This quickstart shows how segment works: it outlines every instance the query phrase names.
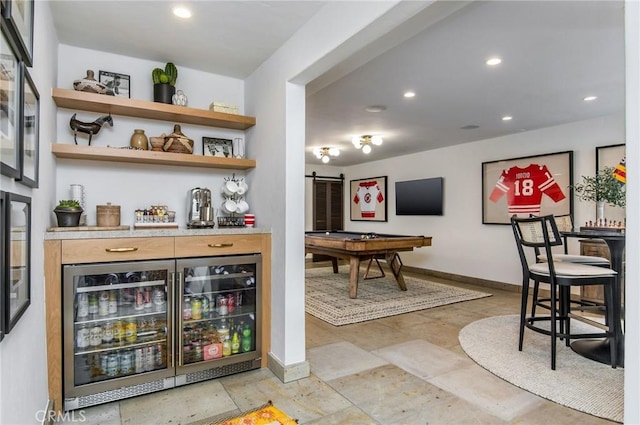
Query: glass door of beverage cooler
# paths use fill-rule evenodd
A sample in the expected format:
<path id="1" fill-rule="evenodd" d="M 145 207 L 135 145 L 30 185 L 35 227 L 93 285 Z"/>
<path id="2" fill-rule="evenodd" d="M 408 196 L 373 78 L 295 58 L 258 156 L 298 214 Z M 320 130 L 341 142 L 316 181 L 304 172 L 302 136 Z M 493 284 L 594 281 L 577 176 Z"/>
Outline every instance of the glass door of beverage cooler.
<path id="1" fill-rule="evenodd" d="M 174 376 L 172 329 L 172 320 L 174 261 L 136 262 L 64 266 L 63 320 L 64 358 L 65 379 L 64 389 L 66 400 Z"/>
<path id="2" fill-rule="evenodd" d="M 179 260 L 177 264 L 178 275 L 180 274 L 176 314 L 178 354 L 177 375 L 209 369 L 242 362 L 249 363 L 248 369 L 259 367 L 259 362 L 253 361 L 261 357 L 260 336 L 261 298 L 259 277 L 261 272 L 261 255 L 242 255 L 241 256 L 215 257 L 193 260 Z"/>

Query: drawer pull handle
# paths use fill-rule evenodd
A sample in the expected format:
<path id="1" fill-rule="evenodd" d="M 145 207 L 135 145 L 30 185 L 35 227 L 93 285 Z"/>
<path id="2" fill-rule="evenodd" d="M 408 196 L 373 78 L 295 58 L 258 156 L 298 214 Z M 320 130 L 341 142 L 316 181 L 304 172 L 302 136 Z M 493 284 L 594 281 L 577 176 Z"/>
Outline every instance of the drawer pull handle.
<path id="1" fill-rule="evenodd" d="M 114 252 L 118 253 L 125 252 L 133 252 L 138 250 L 138 248 L 136 247 L 123 247 L 121 248 L 108 248 L 104 250 L 107 252 Z"/>
<path id="2" fill-rule="evenodd" d="M 218 243 L 214 244 L 209 244 L 208 246 L 212 248 L 219 248 L 232 247 L 233 245 L 233 243 Z"/>

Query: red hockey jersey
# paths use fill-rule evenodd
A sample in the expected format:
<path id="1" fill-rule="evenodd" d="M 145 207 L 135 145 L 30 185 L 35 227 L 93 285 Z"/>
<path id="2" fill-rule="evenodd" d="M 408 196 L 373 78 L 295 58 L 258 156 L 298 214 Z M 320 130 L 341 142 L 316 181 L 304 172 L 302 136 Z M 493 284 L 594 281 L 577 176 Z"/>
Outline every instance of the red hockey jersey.
<path id="1" fill-rule="evenodd" d="M 565 199 L 565 195 L 545 165 L 531 164 L 525 168 L 513 167 L 503 171 L 490 196 L 492 202 L 498 202 L 506 193 L 509 214 L 539 214 L 543 194 L 549 196 L 555 203 Z"/>

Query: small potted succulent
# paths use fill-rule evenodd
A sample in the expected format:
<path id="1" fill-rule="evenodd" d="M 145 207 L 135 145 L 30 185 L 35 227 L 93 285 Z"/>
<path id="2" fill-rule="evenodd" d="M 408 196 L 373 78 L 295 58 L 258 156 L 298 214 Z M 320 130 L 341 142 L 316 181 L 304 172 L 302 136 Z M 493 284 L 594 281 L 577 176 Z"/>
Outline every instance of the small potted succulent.
<path id="1" fill-rule="evenodd" d="M 79 224 L 81 216 L 84 211 L 79 202 L 75 200 L 61 200 L 54 210 L 53 210 L 56 215 L 58 227 L 77 227 Z"/>
<path id="2" fill-rule="evenodd" d="M 176 66 L 172 62 L 168 62 L 164 69 L 158 68 L 153 69 L 152 74 L 152 80 L 154 84 L 154 101 L 162 103 L 172 104 L 172 97 L 175 93 L 175 84 L 177 79 L 178 73 Z"/>

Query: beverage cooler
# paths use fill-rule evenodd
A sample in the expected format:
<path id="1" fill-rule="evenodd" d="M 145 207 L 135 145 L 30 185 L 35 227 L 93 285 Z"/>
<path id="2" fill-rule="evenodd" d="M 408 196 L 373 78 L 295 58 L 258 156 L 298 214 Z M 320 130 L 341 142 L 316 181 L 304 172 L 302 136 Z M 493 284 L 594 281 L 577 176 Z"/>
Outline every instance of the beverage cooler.
<path id="1" fill-rule="evenodd" d="M 261 296 L 260 291 L 261 255 L 224 256 L 190 259 L 142 261 L 63 266 L 63 328 L 64 410 L 71 410 L 139 395 L 258 368 L 261 364 Z"/>

